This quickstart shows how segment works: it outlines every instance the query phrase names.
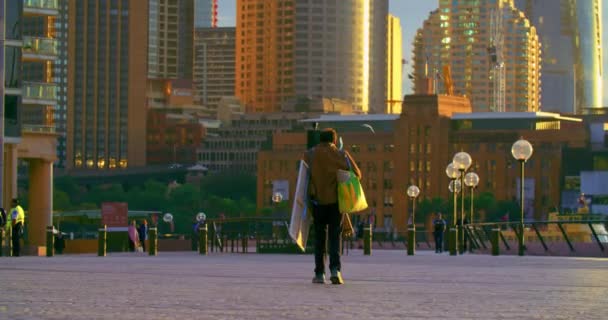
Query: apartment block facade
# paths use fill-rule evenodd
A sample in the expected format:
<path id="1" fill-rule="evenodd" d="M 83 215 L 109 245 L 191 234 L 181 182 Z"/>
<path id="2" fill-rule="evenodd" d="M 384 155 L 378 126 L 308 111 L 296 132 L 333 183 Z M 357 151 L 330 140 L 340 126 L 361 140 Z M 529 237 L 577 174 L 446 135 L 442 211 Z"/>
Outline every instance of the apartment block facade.
<path id="1" fill-rule="evenodd" d="M 432 78 L 438 94 L 446 93 L 444 67 L 449 66 L 455 94 L 468 96 L 475 111 L 517 111 L 538 111 L 540 107 L 541 48 L 536 30 L 524 13 L 515 7 L 512 0 L 482 1 L 454 0 L 440 0 L 438 9 L 432 12 L 417 33 L 414 42 L 414 66 L 415 92 L 423 93 L 424 78 Z M 503 74 L 501 82 L 499 74 Z M 505 91 L 500 90 L 501 85 Z"/>
<path id="2" fill-rule="evenodd" d="M 356 112 L 382 112 L 386 103 L 386 37 L 388 10 L 388 0 L 353 0 L 335 1 L 282 0 L 274 1 L 252 0 L 238 0 L 237 5 L 236 50 L 236 95 L 246 107 L 247 112 L 278 112 L 286 105 L 292 105 L 302 99 L 320 100 L 324 98 L 344 100 L 353 105 Z"/>
<path id="3" fill-rule="evenodd" d="M 69 16 L 68 37 L 68 84 L 67 169 L 110 169 L 142 166 L 146 164 L 146 85 L 148 66 L 149 3 L 130 0 L 102 1 L 84 1 L 70 0 L 68 11 Z"/>

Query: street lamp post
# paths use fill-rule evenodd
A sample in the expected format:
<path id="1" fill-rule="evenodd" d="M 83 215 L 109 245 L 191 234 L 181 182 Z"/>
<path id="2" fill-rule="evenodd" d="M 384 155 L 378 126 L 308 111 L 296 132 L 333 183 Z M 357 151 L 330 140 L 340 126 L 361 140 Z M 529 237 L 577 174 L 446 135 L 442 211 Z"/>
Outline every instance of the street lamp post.
<path id="1" fill-rule="evenodd" d="M 449 245 L 450 255 L 457 255 L 457 247 L 458 236 L 456 227 L 457 213 L 457 193 L 453 191 L 453 215 L 452 224 L 449 231 Z M 450 191 L 456 190 L 457 180 L 459 173 L 453 163 L 450 163 L 446 168 L 446 174 L 451 181 L 450 184 Z"/>
<path id="2" fill-rule="evenodd" d="M 420 193 L 420 189 L 415 185 L 410 185 L 407 190 L 407 194 L 412 201 L 412 210 L 411 223 L 408 229 L 408 242 L 407 255 L 414 255 L 415 251 L 415 213 L 415 209 L 416 199 Z"/>
<path id="3" fill-rule="evenodd" d="M 473 224 L 474 210 L 474 190 L 478 184 L 479 182 L 479 177 L 476 173 L 472 172 L 470 172 L 465 175 L 465 185 L 470 188 L 470 196 L 471 194 L 470 203 L 470 216 L 469 223 Z"/>
<path id="4" fill-rule="evenodd" d="M 467 185 L 470 189 L 470 214 L 469 223 L 473 225 L 474 209 L 474 190 L 478 184 L 479 182 L 479 177 L 476 173 L 472 172 L 470 172 L 465 175 L 465 180 L 464 180 L 466 187 Z M 472 252 L 473 250 L 471 243 L 469 246 L 470 250 L 468 251 Z M 471 230 L 470 230 L 472 234 L 475 231 Z"/>
<path id="5" fill-rule="evenodd" d="M 526 161 L 531 157 L 533 153 L 533 149 L 532 145 L 528 141 L 521 138 L 512 145 L 511 152 L 513 156 L 520 164 L 520 221 L 518 238 L 519 242 L 519 246 L 518 255 L 523 256 L 525 251 L 524 242 L 524 174 L 524 166 Z"/>
<path id="6" fill-rule="evenodd" d="M 465 252 L 464 223 L 465 218 L 464 201 L 464 183 L 465 171 L 468 170 L 472 163 L 472 158 L 468 153 L 464 152 L 459 152 L 454 155 L 453 161 L 454 166 L 458 169 L 461 188 L 461 209 L 459 231 L 459 251 L 461 254 Z"/>

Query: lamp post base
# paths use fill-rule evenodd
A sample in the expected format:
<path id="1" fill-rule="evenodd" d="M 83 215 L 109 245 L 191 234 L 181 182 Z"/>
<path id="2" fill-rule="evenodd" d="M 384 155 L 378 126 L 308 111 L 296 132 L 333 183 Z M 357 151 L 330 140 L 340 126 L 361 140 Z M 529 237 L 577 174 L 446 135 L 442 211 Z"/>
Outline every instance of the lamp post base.
<path id="1" fill-rule="evenodd" d="M 416 243 L 415 234 L 415 228 L 414 226 L 410 226 L 412 227 L 408 228 L 408 238 L 407 255 L 414 255 L 415 253 L 415 247 Z"/>
<path id="2" fill-rule="evenodd" d="M 449 246 L 450 254 L 451 256 L 455 256 L 459 253 L 457 252 L 458 244 L 458 232 L 456 227 L 451 227 L 449 231 Z"/>

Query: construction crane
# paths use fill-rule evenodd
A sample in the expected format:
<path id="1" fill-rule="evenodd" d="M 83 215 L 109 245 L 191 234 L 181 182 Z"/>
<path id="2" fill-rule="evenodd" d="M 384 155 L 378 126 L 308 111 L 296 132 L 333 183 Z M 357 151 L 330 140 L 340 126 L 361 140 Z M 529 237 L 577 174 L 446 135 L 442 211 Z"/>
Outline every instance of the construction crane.
<path id="1" fill-rule="evenodd" d="M 448 65 L 444 65 L 443 68 L 443 79 L 446 92 L 446 96 L 447 95 L 451 96 L 454 95 L 454 87 L 452 78 L 451 73 L 451 67 Z"/>
<path id="2" fill-rule="evenodd" d="M 505 64 L 503 58 L 503 47 L 504 43 L 503 26 L 503 11 L 499 3 L 497 8 L 491 10 L 490 35 L 490 42 L 487 49 L 489 57 L 489 78 L 492 83 L 492 91 L 490 103 L 490 110 L 497 112 L 505 112 L 505 94 L 506 90 L 505 77 Z"/>

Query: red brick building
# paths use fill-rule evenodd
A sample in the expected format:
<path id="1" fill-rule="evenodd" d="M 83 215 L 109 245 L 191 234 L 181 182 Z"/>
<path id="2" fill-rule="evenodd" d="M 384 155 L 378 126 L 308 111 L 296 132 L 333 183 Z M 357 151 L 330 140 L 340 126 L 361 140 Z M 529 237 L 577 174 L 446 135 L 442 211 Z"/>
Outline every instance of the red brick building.
<path id="1" fill-rule="evenodd" d="M 353 155 L 362 171 L 363 185 L 370 208 L 362 214 L 374 213 L 377 226 L 405 230 L 411 203 L 406 195 L 407 186 L 414 184 L 421 188 L 420 198 L 449 197 L 448 185 L 449 180 L 444 171 L 456 152 L 466 151 L 473 157 L 471 169 L 481 177 L 477 192 L 492 192 L 498 200 L 512 200 L 516 193 L 518 167 L 510 152 L 511 145 L 522 136 L 530 141 L 536 150 L 526 165 L 526 179 L 533 182 L 534 218 L 540 219 L 547 210 L 559 204 L 562 160 L 562 150 L 567 147 L 584 147 L 588 140 L 588 133 L 580 119 L 565 117 L 552 113 L 534 112 L 472 113 L 468 99 L 462 97 L 438 95 L 412 95 L 404 98 L 402 115 L 330 116 L 304 120 L 308 122 L 318 122 L 321 127 L 335 127 L 344 141 L 344 148 Z M 306 148 L 306 132 L 275 134 L 271 149 L 262 151 L 258 155 L 258 207 L 270 206 L 273 184 L 280 180 L 287 180 L 289 184 L 289 201 L 293 197 L 297 171 L 297 163 Z M 363 124 L 369 124 L 375 131 L 370 130 Z"/>

